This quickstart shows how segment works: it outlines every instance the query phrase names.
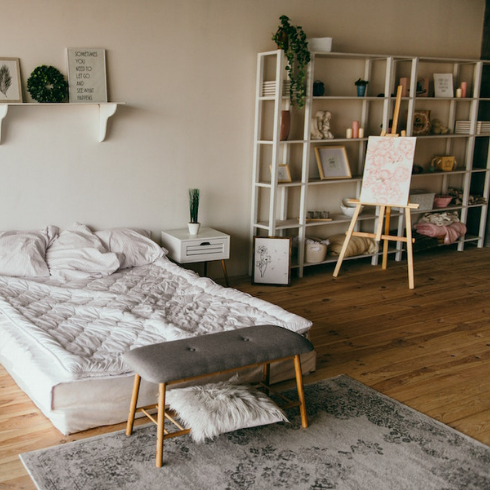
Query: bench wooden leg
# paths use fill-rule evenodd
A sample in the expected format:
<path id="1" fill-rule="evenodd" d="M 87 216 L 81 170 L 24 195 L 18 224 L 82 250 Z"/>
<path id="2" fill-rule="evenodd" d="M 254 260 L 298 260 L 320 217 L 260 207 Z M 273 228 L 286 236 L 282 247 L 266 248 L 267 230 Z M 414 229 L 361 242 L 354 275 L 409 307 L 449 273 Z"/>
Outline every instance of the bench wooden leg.
<path id="1" fill-rule="evenodd" d="M 132 432 L 136 410 L 139 392 L 141 377 L 137 374 L 135 374 L 132 396 L 130 404 L 130 409 L 128 417 L 126 432 L 126 436 L 130 436 Z"/>
<path id="2" fill-rule="evenodd" d="M 160 383 L 159 386 L 158 409 L 157 420 L 157 437 L 156 460 L 156 467 L 162 467 L 163 461 L 163 452 L 164 434 L 165 412 L 165 405 L 166 383 Z"/>
<path id="3" fill-rule="evenodd" d="M 296 379 L 298 396 L 300 404 L 300 409 L 302 424 L 303 429 L 308 427 L 308 423 L 306 409 L 305 399 L 304 394 L 302 373 L 301 366 L 300 356 L 295 354 L 294 360 Z"/>

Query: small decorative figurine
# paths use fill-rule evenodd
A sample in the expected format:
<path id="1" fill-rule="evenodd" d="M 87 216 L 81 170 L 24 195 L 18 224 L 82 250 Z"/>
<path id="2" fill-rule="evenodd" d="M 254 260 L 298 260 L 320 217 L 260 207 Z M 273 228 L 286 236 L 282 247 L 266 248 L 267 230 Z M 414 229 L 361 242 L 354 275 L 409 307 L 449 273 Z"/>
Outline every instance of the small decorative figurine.
<path id="1" fill-rule="evenodd" d="M 329 111 L 317 111 L 317 112 L 314 118 L 312 118 L 311 131 L 311 138 L 314 140 L 329 139 L 333 139 L 334 135 L 330 131 L 330 121 L 332 116 Z"/>

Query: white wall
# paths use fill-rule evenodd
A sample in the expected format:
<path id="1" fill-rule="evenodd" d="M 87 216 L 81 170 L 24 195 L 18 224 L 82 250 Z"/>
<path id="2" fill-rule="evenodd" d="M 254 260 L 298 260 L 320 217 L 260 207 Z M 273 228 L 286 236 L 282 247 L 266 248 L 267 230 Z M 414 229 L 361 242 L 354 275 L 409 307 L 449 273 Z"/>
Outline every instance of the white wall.
<path id="1" fill-rule="evenodd" d="M 201 188 L 200 222 L 232 234 L 232 259 L 228 264 L 229 275 L 246 274 L 248 262 L 256 52 L 276 48 L 270 39 L 282 14 L 288 15 L 293 23 L 301 25 L 309 37 L 332 36 L 334 51 L 479 58 L 485 0 L 163 0 L 24 0 L 16 2 L 0 0 L 2 56 L 21 58 L 23 86 L 33 69 L 41 64 L 52 65 L 66 73 L 65 47 L 99 47 L 107 49 L 109 99 L 126 102 L 110 120 L 106 142 L 97 143 L 97 107 L 13 107 L 4 121 L 0 149 L 0 229 L 23 229 L 54 224 L 66 229 L 75 220 L 98 228 L 117 226 L 140 226 L 149 228 L 159 236 L 159 230 L 187 226 L 187 188 Z M 219 276 L 218 267 L 209 271 Z"/>

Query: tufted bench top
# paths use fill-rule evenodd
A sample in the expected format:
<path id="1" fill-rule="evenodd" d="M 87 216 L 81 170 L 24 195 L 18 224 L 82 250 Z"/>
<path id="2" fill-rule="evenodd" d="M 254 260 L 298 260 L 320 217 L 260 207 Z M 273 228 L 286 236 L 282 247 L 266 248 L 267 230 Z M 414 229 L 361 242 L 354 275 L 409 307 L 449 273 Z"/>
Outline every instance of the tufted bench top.
<path id="1" fill-rule="evenodd" d="M 155 383 L 166 383 L 218 372 L 271 361 L 309 352 L 315 349 L 310 341 L 299 334 L 278 326 L 268 325 L 255 326 L 150 345 L 134 349 L 124 354 L 123 361 L 145 380 Z"/>

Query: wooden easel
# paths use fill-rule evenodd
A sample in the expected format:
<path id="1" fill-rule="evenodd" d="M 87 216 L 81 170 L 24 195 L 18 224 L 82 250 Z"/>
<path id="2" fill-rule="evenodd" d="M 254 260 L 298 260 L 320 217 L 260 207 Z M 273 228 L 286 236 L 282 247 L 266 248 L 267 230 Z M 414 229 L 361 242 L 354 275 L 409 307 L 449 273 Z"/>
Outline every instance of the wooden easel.
<path id="1" fill-rule="evenodd" d="M 356 207 L 349 227 L 334 271 L 333 276 L 337 277 L 339 272 L 349 243 L 352 236 L 356 236 L 373 238 L 378 242 L 383 241 L 383 248 L 382 269 L 387 269 L 387 261 L 389 242 L 394 241 L 403 242 L 407 244 L 408 280 L 410 289 L 414 289 L 413 248 L 413 244 L 411 220 L 411 209 L 416 209 L 420 206 L 417 204 L 396 205 L 404 210 L 406 223 L 406 237 L 393 236 L 389 234 L 391 211 L 391 206 L 385 204 L 361 202 L 359 199 L 350 199 L 349 203 L 355 203 Z M 376 233 L 370 233 L 354 231 L 360 211 L 364 205 L 373 206 L 379 206 L 379 219 Z M 401 99 L 402 87 L 398 86 L 396 101 L 391 134 L 387 135 L 385 130 L 381 134 L 381 136 L 392 137 L 398 137 L 397 130 L 398 121 Z M 385 225 L 384 234 L 382 231 L 384 219 Z M 400 134 L 405 137 L 405 130 Z"/>

